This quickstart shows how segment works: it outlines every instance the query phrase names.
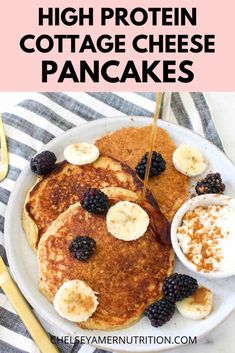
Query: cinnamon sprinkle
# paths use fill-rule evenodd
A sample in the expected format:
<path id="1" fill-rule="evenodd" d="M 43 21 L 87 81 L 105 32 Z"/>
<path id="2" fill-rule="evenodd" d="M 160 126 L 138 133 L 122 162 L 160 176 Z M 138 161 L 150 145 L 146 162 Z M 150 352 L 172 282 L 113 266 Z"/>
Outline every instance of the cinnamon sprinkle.
<path id="1" fill-rule="evenodd" d="M 220 227 L 215 223 L 218 218 L 217 214 L 223 206 L 210 205 L 208 208 L 198 207 L 192 211 L 186 212 L 182 221 L 182 225 L 177 229 L 177 234 L 180 246 L 187 259 L 195 265 L 198 271 L 202 271 L 207 272 L 216 271 L 218 267 L 218 263 L 222 260 L 222 251 L 220 245 L 220 239 L 224 238 Z"/>
<path id="2" fill-rule="evenodd" d="M 206 303 L 207 299 L 207 297 L 208 289 L 204 287 L 199 287 L 196 291 L 192 296 L 192 298 L 195 304 L 202 304 L 202 305 Z"/>

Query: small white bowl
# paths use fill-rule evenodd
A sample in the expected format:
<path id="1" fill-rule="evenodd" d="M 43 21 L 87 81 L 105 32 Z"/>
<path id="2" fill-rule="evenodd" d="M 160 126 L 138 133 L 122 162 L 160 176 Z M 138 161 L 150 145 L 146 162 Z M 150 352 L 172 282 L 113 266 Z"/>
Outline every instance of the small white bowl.
<path id="1" fill-rule="evenodd" d="M 209 278 L 222 278 L 229 277 L 235 275 L 235 267 L 229 271 L 223 272 L 225 271 L 210 272 L 198 271 L 195 265 L 186 258 L 180 247 L 177 237 L 177 230 L 180 225 L 181 227 L 183 217 L 187 211 L 192 210 L 196 208 L 201 206 L 206 208 L 210 205 L 226 205 L 235 210 L 235 200 L 230 197 L 224 195 L 214 194 L 204 194 L 206 195 L 197 196 L 189 200 L 185 203 L 180 208 L 175 215 L 171 227 L 171 240 L 173 248 L 177 256 L 182 263 L 190 270 L 202 276 Z"/>

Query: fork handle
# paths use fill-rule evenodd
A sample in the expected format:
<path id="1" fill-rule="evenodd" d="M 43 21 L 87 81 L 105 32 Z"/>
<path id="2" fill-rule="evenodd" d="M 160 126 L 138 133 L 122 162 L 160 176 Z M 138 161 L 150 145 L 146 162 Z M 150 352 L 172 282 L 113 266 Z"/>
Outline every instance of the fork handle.
<path id="1" fill-rule="evenodd" d="M 0 285 L 10 301 L 22 320 L 29 332 L 35 342 L 42 353 L 59 353 L 58 349 L 53 345 L 48 336 L 28 305 L 22 294 L 16 285 L 11 278 L 8 272 L 4 272 L 4 273 L 0 275 Z"/>

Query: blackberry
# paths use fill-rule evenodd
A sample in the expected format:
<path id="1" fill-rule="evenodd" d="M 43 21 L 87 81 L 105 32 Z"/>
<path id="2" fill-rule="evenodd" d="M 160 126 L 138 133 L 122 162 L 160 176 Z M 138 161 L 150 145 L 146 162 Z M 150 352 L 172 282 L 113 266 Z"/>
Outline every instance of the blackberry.
<path id="1" fill-rule="evenodd" d="M 72 253 L 73 257 L 77 259 L 78 260 L 84 261 L 88 259 L 94 252 L 96 247 L 96 243 L 94 239 L 93 239 L 88 236 L 78 236 L 72 241 L 69 247 L 69 251 Z"/>
<path id="2" fill-rule="evenodd" d="M 82 207 L 88 211 L 88 212 L 96 214 L 104 214 L 108 211 L 109 205 L 109 201 L 107 195 L 102 192 L 101 190 L 95 188 L 91 188 L 86 192 L 85 192 L 81 201 L 81 203 Z"/>
<path id="3" fill-rule="evenodd" d="M 218 173 L 210 173 L 202 180 L 197 183 L 195 188 L 196 192 L 198 195 L 207 194 L 222 194 L 225 190 L 225 186 L 222 181 L 221 175 Z"/>
<path id="4" fill-rule="evenodd" d="M 155 151 L 153 151 L 152 154 L 151 164 L 150 171 L 149 175 L 150 177 L 160 175 L 166 168 L 166 162 L 160 153 L 158 153 Z M 142 158 L 135 168 L 137 175 L 143 180 L 145 176 L 145 174 L 147 163 L 149 153 L 147 151 L 143 156 Z"/>
<path id="5" fill-rule="evenodd" d="M 197 290 L 198 286 L 197 280 L 187 275 L 183 274 L 174 273 L 174 274 L 164 280 L 163 287 L 163 292 L 167 300 L 173 302 L 179 301 L 191 295 Z"/>
<path id="6" fill-rule="evenodd" d="M 32 171 L 37 174 L 42 175 L 46 174 L 50 172 L 54 169 L 55 165 L 57 159 L 54 153 L 49 151 L 43 151 L 32 158 L 30 162 L 30 166 Z"/>
<path id="7" fill-rule="evenodd" d="M 157 327 L 159 327 L 163 325 L 172 318 L 173 315 L 175 310 L 175 304 L 166 300 L 167 299 L 162 299 L 150 305 L 145 309 L 144 314 L 144 315 L 148 317 L 150 321 L 152 326 Z"/>

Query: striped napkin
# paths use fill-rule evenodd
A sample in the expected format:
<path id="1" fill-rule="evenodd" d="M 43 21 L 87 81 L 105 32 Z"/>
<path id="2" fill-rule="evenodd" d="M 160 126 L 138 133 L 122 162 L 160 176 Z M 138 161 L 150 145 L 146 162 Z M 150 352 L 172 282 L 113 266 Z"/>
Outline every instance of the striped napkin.
<path id="1" fill-rule="evenodd" d="M 134 115 L 139 116 L 152 116 L 155 108 L 156 93 L 132 93 L 128 92 L 104 93 L 94 93 L 75 92 L 71 93 L 32 93 L 27 99 L 3 114 L 3 119 L 8 142 L 10 165 L 9 173 L 6 179 L 0 183 L 0 254 L 3 258 L 6 266 L 8 263 L 4 247 L 4 216 L 9 196 L 20 173 L 31 157 L 52 139 L 67 130 L 84 122 L 105 117 Z M 209 107 L 203 93 L 173 93 L 167 121 L 184 126 L 195 131 L 204 136 L 223 150 L 222 144 L 214 125 Z M 17 353 L 24 352 L 35 353 L 39 351 L 19 318 L 0 288 L 0 353 Z M 61 343 L 57 346 L 62 353 L 100 353 L 103 351 L 86 345 Z M 40 319 L 49 334 L 58 336 L 62 335 L 41 318 Z"/>

